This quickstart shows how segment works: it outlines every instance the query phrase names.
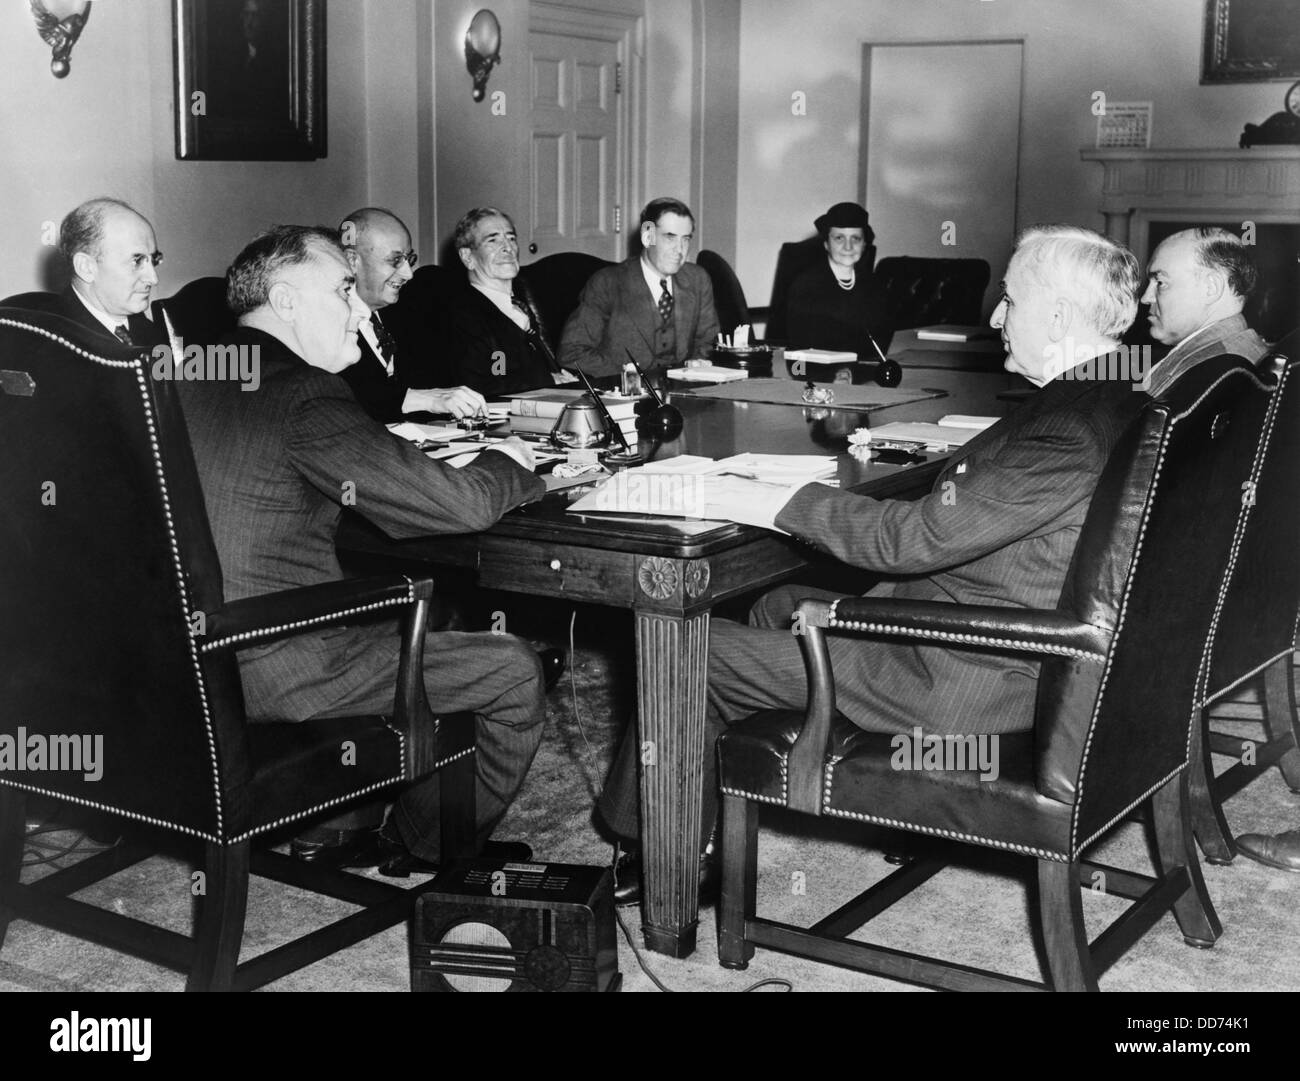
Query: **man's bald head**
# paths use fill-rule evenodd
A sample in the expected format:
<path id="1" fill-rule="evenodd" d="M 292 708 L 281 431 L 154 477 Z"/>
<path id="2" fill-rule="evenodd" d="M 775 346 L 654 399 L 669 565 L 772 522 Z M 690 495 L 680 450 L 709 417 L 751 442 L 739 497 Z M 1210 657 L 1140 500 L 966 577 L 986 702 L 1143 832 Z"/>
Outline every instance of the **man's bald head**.
<path id="1" fill-rule="evenodd" d="M 100 197 L 81 204 L 64 218 L 60 228 L 59 247 L 71 265 L 74 287 L 83 298 L 113 318 L 125 320 L 131 315 L 143 313 L 149 306 L 151 290 L 158 280 L 155 268 L 162 258 L 157 248 L 154 231 L 147 219 L 128 204 L 116 198 Z"/>
<path id="2" fill-rule="evenodd" d="M 366 207 L 349 214 L 340 225 L 340 235 L 349 263 L 357 277 L 357 294 L 372 309 L 379 309 L 395 302 L 403 285 L 411 278 L 417 255 L 411 248 L 410 234 L 403 222 L 392 212 L 384 208 Z"/>
<path id="3" fill-rule="evenodd" d="M 1246 300 L 1257 284 L 1257 272 L 1247 247 L 1236 234 L 1220 228 L 1201 227 L 1178 232 L 1165 239 L 1154 252 L 1149 263 L 1147 288 L 1141 299 L 1151 307 L 1148 316 L 1152 337 L 1164 344 L 1174 346 L 1203 326 L 1241 313 Z"/>

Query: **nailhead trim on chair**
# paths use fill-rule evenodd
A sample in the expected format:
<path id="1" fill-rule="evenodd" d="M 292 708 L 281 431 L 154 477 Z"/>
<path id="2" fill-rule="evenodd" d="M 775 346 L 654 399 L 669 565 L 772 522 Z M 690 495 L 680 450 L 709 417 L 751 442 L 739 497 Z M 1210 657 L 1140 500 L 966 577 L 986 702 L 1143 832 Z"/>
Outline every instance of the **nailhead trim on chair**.
<path id="1" fill-rule="evenodd" d="M 157 436 L 156 419 L 151 409 L 144 361 L 148 354 L 143 351 L 131 361 L 116 361 L 89 352 L 56 333 L 19 320 L 0 318 L 0 325 L 11 326 L 52 340 L 78 356 L 104 366 L 134 371 L 141 397 L 155 471 L 159 484 L 161 503 L 166 525 L 184 624 L 189 628 L 191 611 L 185 577 L 183 572 Z M 217 819 L 217 837 L 211 837 L 208 833 L 165 820 L 160 820 L 58 793 L 58 798 L 69 800 L 210 840 L 219 840 L 223 830 L 224 817 L 220 797 L 219 774 L 212 721 L 199 659 L 192 635 L 186 633 L 204 720 L 212 775 L 214 807 Z"/>
<path id="2" fill-rule="evenodd" d="M 222 648 L 237 642 L 246 642 L 287 631 L 303 629 L 312 626 L 337 620 L 341 618 L 390 607 L 402 607 L 411 603 L 414 598 L 410 588 L 405 598 L 392 598 L 363 605 L 346 608 L 322 615 L 296 621 L 258 628 L 206 642 L 201 648 L 202 653 Z"/>
<path id="3" fill-rule="evenodd" d="M 1217 377 L 1183 412 L 1172 418 L 1162 439 L 1151 483 L 1152 489 L 1157 485 L 1162 474 L 1170 430 L 1185 417 L 1191 414 L 1202 401 L 1223 382 L 1239 369 Z M 1207 677 L 1213 631 L 1228 579 L 1226 574 L 1221 586 L 1209 634 L 1202 644 L 1202 655 L 1193 695 L 1193 711 L 1199 712 L 1204 682 Z M 1080 762 L 1080 777 L 1086 774 L 1086 768 L 1097 717 L 1108 681 L 1111 665 L 1108 657 L 1101 679 Z M 1125 624 L 1132 585 L 1131 577 L 1126 583 L 1111 641 L 1117 640 Z M 1144 799 L 1186 766 L 1191 757 L 1192 718 L 1189 719 L 1183 760 L 1174 771 L 1145 794 Z M 1142 551 L 1150 515 L 1150 504 L 1144 507 L 1131 564 L 1136 564 Z M 1079 851 L 1081 847 L 1077 840 L 1078 812 L 1084 789 L 1082 780 L 1075 796 L 1071 830 L 1072 850 Z M 1251 373 L 1258 387 L 1271 389 Z M 1139 804 L 1140 800 L 1130 805 L 1119 817 Z M 1236 542 L 1235 535 L 1231 558 L 1235 559 Z M 1114 824 L 1117 816 L 1104 829 Z"/>
<path id="4" fill-rule="evenodd" d="M 1076 847 L 1076 851 L 1081 851 L 1100 837 L 1108 830 L 1126 816 L 1135 808 L 1139 806 L 1156 791 L 1186 768 L 1188 762 L 1184 761 L 1162 779 L 1157 782 L 1138 798 L 1121 810 L 1106 823 Z"/>
<path id="5" fill-rule="evenodd" d="M 968 645 L 999 646 L 1026 652 L 1068 657 L 1099 663 L 1104 662 L 1104 655 L 1074 647 L 1054 646 L 1048 643 L 1034 643 L 1024 640 L 997 636 L 925 629 L 899 623 L 864 622 L 840 620 L 837 615 L 838 599 L 831 603 L 828 628 L 868 633 L 897 635 L 912 638 L 949 642 Z"/>

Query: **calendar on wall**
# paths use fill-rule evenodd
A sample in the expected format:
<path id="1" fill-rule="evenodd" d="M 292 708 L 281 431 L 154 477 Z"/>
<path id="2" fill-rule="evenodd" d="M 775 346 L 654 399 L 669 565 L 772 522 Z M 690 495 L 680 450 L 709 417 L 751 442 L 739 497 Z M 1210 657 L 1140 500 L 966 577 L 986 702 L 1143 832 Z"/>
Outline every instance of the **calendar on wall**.
<path id="1" fill-rule="evenodd" d="M 1150 148 L 1153 102 L 1107 102 L 1103 114 L 1098 116 L 1096 143 L 1097 149 L 1112 148 Z"/>

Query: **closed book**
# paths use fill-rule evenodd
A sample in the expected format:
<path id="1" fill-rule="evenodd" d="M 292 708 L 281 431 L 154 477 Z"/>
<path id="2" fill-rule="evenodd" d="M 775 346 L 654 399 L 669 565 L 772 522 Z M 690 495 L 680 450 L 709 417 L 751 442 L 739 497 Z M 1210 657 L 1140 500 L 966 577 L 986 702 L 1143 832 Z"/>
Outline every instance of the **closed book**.
<path id="1" fill-rule="evenodd" d="M 525 392 L 510 396 L 512 417 L 532 417 L 556 419 L 565 407 L 587 392 L 580 389 L 566 389 L 552 388 Z M 613 418 L 617 420 L 635 416 L 635 407 L 639 399 L 616 397 L 602 394 L 601 398 Z"/>
<path id="2" fill-rule="evenodd" d="M 509 419 L 509 425 L 511 430 L 519 432 L 542 434 L 549 434 L 555 425 L 556 417 L 550 417 L 511 415 Z M 636 416 L 615 419 L 620 429 L 629 440 L 633 442 L 637 439 L 636 426 Z"/>

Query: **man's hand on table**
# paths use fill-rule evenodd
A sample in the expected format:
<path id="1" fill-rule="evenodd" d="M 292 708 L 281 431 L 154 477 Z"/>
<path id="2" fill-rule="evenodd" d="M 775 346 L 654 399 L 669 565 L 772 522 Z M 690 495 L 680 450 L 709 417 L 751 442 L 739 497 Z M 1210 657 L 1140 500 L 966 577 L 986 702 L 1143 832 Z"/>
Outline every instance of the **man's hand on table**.
<path id="1" fill-rule="evenodd" d="M 405 413 L 422 412 L 453 415 L 456 419 L 488 414 L 486 399 L 479 393 L 466 386 L 451 388 L 409 389 L 402 404 Z"/>
<path id="2" fill-rule="evenodd" d="M 511 436 L 491 445 L 487 450 L 500 452 L 507 455 L 528 471 L 535 471 L 535 461 L 531 448 L 517 436 Z"/>
<path id="3" fill-rule="evenodd" d="M 704 518 L 726 520 L 781 532 L 775 525 L 776 517 L 803 484 L 783 486 L 732 476 L 702 477 L 703 514 Z"/>

